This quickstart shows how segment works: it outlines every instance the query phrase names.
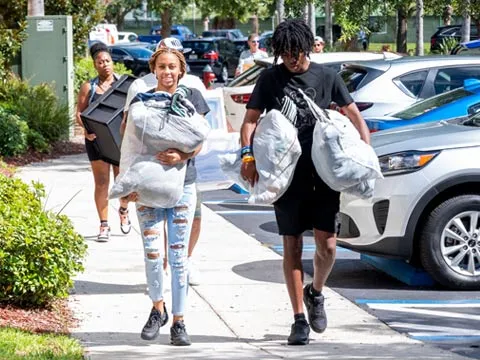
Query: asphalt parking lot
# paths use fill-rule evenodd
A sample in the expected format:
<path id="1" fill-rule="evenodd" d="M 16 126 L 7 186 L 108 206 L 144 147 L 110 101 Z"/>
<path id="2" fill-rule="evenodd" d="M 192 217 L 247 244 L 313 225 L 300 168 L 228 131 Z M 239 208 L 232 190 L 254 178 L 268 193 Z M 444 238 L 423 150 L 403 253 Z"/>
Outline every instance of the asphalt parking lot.
<path id="1" fill-rule="evenodd" d="M 411 337 L 475 359 L 480 359 L 480 291 L 454 291 L 435 286 L 409 286 L 379 270 L 362 260 L 359 254 L 339 247 L 337 251 L 337 260 L 327 283 L 329 287 L 375 316 L 395 330 L 406 334 Z M 272 206 L 249 205 L 246 201 L 246 196 L 229 190 L 203 192 L 203 203 L 210 208 L 275 252 L 283 253 L 281 238 L 278 234 Z M 307 233 L 304 239 L 304 267 L 306 272 L 313 275 L 312 261 L 314 246 L 312 235 Z"/>

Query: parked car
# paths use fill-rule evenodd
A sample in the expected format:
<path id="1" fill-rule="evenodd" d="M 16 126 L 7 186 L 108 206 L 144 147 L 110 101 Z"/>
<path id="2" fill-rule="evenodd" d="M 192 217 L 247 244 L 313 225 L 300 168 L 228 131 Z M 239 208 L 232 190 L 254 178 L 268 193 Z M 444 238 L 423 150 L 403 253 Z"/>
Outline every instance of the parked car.
<path id="1" fill-rule="evenodd" d="M 347 194 L 341 194 L 338 242 L 341 246 L 357 251 L 383 256 L 400 258 L 423 267 L 439 283 L 454 289 L 480 289 L 480 113 L 469 117 L 466 121 L 429 123 L 384 131 L 372 134 L 371 141 L 379 159 L 384 178 L 376 181 L 374 195 L 371 199 L 363 199 Z"/>
<path id="2" fill-rule="evenodd" d="M 417 101 L 463 86 L 464 80 L 470 78 L 480 78 L 480 57 L 472 57 L 448 56 L 414 56 L 401 58 L 390 61 L 373 61 L 365 63 L 356 63 L 348 64 L 340 73 L 348 88 L 364 117 L 377 117 L 403 109 Z"/>
<path id="3" fill-rule="evenodd" d="M 240 56 L 242 51 L 250 49 L 249 48 L 248 44 L 248 40 L 246 37 L 245 39 L 235 40 L 233 40 L 234 45 L 235 43 L 236 50 Z M 268 53 L 268 51 L 266 43 L 266 39 L 262 37 L 259 37 L 259 49 Z"/>
<path id="4" fill-rule="evenodd" d="M 150 73 L 148 62 L 150 58 L 153 53 L 152 51 L 142 46 L 126 45 L 115 45 L 110 47 L 111 56 L 113 61 L 116 62 L 123 63 L 126 67 L 132 71 L 134 75 L 140 77 Z"/>
<path id="5" fill-rule="evenodd" d="M 137 40 L 138 36 L 136 33 L 130 32 L 118 32 L 118 41 L 115 43 L 118 44 L 129 43 L 138 41 Z"/>
<path id="6" fill-rule="evenodd" d="M 437 28 L 437 30 L 431 37 L 430 42 L 431 44 L 430 51 L 436 51 L 440 50 L 440 46 L 444 39 L 453 38 L 460 42 L 462 33 L 462 24 L 457 24 L 455 25 L 441 26 Z M 472 23 L 470 30 L 470 39 L 474 40 L 478 39 L 478 29 L 476 25 Z"/>
<path id="7" fill-rule="evenodd" d="M 254 87 L 257 80 L 263 70 L 273 65 L 273 56 L 266 59 L 257 60 L 255 65 L 234 79 L 229 83 L 223 87 L 224 100 L 227 120 L 235 131 L 239 131 L 241 125 L 246 111 L 246 105 L 249 100 Z M 331 52 L 333 53 L 310 54 L 311 61 L 323 64 L 333 68 L 338 72 L 344 63 L 351 61 L 382 59 L 392 59 L 400 57 L 393 53 L 350 52 Z"/>
<path id="8" fill-rule="evenodd" d="M 460 43 L 452 49 L 451 54 L 452 55 L 480 55 L 480 40 L 473 40 L 466 42 Z"/>
<path id="9" fill-rule="evenodd" d="M 175 24 L 171 26 L 171 32 L 170 36 L 177 38 L 181 41 L 194 38 L 195 36 L 191 30 L 187 26 Z M 161 25 L 156 25 L 151 27 L 149 35 L 138 35 L 138 41 L 153 43 L 157 43 L 162 39 L 160 34 L 162 29 Z"/>
<path id="10" fill-rule="evenodd" d="M 230 40 L 233 40 L 246 39 L 245 35 L 244 35 L 240 29 L 210 29 L 212 30 L 204 31 L 202 33 L 202 38 L 220 37 L 224 37 Z"/>
<path id="11" fill-rule="evenodd" d="M 480 81 L 476 79 L 466 79 L 463 87 L 452 90 L 416 103 L 398 112 L 381 117 L 373 118 L 367 117 L 365 120 L 371 132 L 389 129 L 402 126 L 445 120 L 464 116 L 477 113 L 480 109 Z"/>
<path id="12" fill-rule="evenodd" d="M 207 64 L 212 66 L 212 68 L 217 78 L 221 82 L 226 82 L 229 76 L 234 76 L 236 67 L 237 67 L 239 55 L 236 50 L 234 43 L 226 38 L 203 38 L 199 39 L 189 40 L 183 42 L 184 48 L 189 48 L 192 50 L 187 54 L 185 54 L 187 64 L 189 65 L 191 73 L 194 75 L 202 76 L 203 70 Z"/>

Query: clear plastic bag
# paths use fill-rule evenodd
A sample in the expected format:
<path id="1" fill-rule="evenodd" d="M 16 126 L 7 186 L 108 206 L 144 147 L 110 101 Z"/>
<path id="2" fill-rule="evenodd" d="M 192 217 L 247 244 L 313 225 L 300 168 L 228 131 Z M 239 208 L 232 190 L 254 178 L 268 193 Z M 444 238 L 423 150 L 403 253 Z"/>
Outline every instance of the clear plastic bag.
<path id="1" fill-rule="evenodd" d="M 302 93 L 317 121 L 314 129 L 312 151 L 312 160 L 318 174 L 326 184 L 336 191 L 349 193 L 364 198 L 372 197 L 374 188 L 375 179 L 383 178 L 376 153 L 372 147 L 361 140 L 359 133 L 348 118 L 336 111 L 320 109 L 309 97 Z"/>
<path id="2" fill-rule="evenodd" d="M 240 154 L 240 149 L 234 153 L 219 156 L 222 169 L 226 174 L 250 192 L 248 202 L 258 204 L 272 204 L 282 196 L 288 188 L 292 180 L 296 165 L 301 154 L 301 147 L 297 135 L 297 131 L 293 124 L 279 111 L 275 110 L 271 110 L 258 123 L 253 140 L 252 146 L 259 178 L 254 187 L 249 186 L 240 176 L 241 161 Z"/>
<path id="3" fill-rule="evenodd" d="M 109 198 L 117 198 L 126 196 L 133 192 L 138 194 L 138 203 L 142 205 L 157 208 L 169 208 L 174 206 L 182 197 L 186 170 L 186 166 L 184 163 L 173 166 L 162 165 L 155 157 L 158 152 L 173 148 L 177 149 L 183 152 L 191 152 L 201 145 L 206 138 L 210 129 L 207 120 L 195 112 L 194 116 L 183 117 L 170 114 L 169 109 L 170 100 L 167 95 L 163 101 L 153 100 L 135 102 L 129 107 L 128 120 L 121 148 L 120 172 L 109 194 Z"/>

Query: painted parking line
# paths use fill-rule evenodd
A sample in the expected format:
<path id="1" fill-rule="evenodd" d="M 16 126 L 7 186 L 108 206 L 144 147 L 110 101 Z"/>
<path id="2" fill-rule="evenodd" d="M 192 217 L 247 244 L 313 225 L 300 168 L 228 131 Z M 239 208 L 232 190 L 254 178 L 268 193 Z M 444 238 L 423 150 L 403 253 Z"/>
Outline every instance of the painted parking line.
<path id="1" fill-rule="evenodd" d="M 418 340 L 427 341 L 471 341 L 480 338 L 479 324 L 480 320 L 480 315 L 472 314 L 454 310 L 459 309 L 480 309 L 480 300 L 461 299 L 459 300 L 406 300 L 400 299 L 394 300 L 372 299 L 356 299 L 355 303 L 367 305 L 370 309 L 391 312 L 400 312 L 410 314 L 416 316 L 431 317 L 449 319 L 457 319 L 466 321 L 472 326 L 463 328 L 457 327 L 449 327 L 403 322 L 385 322 L 391 327 L 396 329 L 405 331 L 411 337 Z"/>

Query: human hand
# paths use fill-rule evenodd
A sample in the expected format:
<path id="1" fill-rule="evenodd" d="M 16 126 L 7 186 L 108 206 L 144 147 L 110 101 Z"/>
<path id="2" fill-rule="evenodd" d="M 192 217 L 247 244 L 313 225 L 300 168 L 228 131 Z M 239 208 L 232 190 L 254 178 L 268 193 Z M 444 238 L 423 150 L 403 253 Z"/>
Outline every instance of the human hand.
<path id="1" fill-rule="evenodd" d="M 92 141 L 96 139 L 96 134 L 92 133 L 88 133 L 86 129 L 84 129 L 84 135 L 87 140 Z"/>
<path id="2" fill-rule="evenodd" d="M 188 158 L 188 154 L 176 149 L 167 149 L 167 150 L 160 152 L 155 156 L 159 160 L 162 165 L 166 165 L 173 166 L 178 164 L 178 163 L 186 161 Z"/>
<path id="3" fill-rule="evenodd" d="M 126 200 L 128 202 L 136 202 L 138 199 L 138 193 L 134 192 L 133 192 L 128 195 L 124 197 L 121 198 L 121 200 Z"/>
<path id="4" fill-rule="evenodd" d="M 240 173 L 241 173 L 242 178 L 246 181 L 253 187 L 258 180 L 259 177 L 256 168 L 255 161 L 250 161 L 252 162 L 242 162 L 241 169 Z"/>

